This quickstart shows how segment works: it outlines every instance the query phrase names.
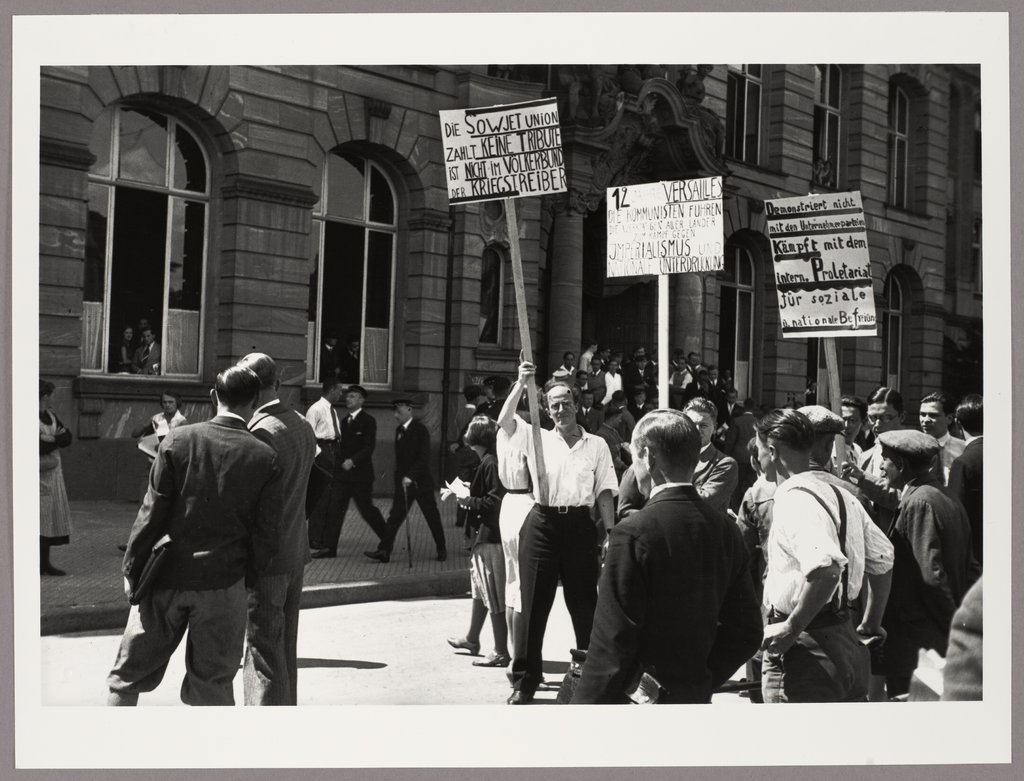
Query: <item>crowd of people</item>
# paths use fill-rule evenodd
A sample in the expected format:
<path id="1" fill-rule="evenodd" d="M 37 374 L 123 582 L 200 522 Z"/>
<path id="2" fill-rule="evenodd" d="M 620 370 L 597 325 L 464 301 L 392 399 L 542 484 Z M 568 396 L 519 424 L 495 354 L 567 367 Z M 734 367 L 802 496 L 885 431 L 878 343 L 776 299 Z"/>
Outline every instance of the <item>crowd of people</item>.
<path id="1" fill-rule="evenodd" d="M 751 701 L 768 703 L 878 700 L 908 697 L 920 648 L 949 654 L 949 697 L 980 699 L 983 397 L 972 393 L 956 403 L 940 391 L 920 399 L 918 426 L 907 425 L 903 398 L 896 389 L 880 387 L 865 400 L 843 396 L 839 414 L 819 405 L 755 411 L 753 399 L 742 402 L 691 354 L 672 369 L 679 395 L 658 408 L 651 363 L 641 348 L 621 370 L 613 353 L 605 360 L 593 346 L 589 372 L 575 373 L 572 353 L 540 389 L 537 428 L 527 399 L 538 382 L 534 365 L 521 363 L 514 383 L 499 375 L 465 388 L 440 499 L 454 502 L 471 551 L 471 608 L 468 631 L 447 643 L 474 656 L 476 666 L 507 668 L 510 704 L 529 704 L 544 681 L 542 650 L 547 621 L 560 584 L 573 627 L 572 665 L 558 700 L 577 703 L 704 702 L 745 664 Z M 331 375 L 304 416 L 280 401 L 278 369 L 270 356 L 254 352 L 219 374 L 210 398 L 217 412 L 210 421 L 186 425 L 174 393 L 163 393 L 163 408 L 135 433 L 160 437 L 145 497 L 130 533 L 122 566 L 131 609 L 115 664 L 107 679 L 110 705 L 133 705 L 161 682 L 169 658 L 189 630 L 182 700 L 190 704 L 233 704 L 232 679 L 242 665 L 245 704 L 297 704 L 297 617 L 305 566 L 313 558 L 334 558 L 350 499 L 379 540 L 364 556 L 387 564 L 412 503 L 419 505 L 441 562 L 447 558 L 427 428 L 414 417 L 412 399 L 396 399 L 394 499 L 386 520 L 372 500 L 377 420 L 363 409 L 368 391 Z M 49 547 L 67 541 L 68 515 L 58 452 L 71 438 L 52 410 L 53 385 L 40 381 L 41 571 L 60 575 L 49 561 Z M 489 619 L 494 648 L 481 656 L 481 634 Z"/>

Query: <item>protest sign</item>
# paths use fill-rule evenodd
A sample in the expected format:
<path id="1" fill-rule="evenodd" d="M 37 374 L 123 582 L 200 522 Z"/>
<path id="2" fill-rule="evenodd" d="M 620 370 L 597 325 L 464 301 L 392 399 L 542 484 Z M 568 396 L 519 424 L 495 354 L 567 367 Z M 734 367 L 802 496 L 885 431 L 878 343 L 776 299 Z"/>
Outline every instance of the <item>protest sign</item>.
<path id="1" fill-rule="evenodd" d="M 567 190 L 556 98 L 482 108 L 440 111 L 447 188 L 451 205 L 562 192 Z"/>
<path id="2" fill-rule="evenodd" d="M 769 240 L 771 244 L 783 337 L 875 336 L 877 330 L 869 250 L 860 192 L 846 192 L 811 195 L 765 201 Z"/>
<path id="3" fill-rule="evenodd" d="M 722 177 L 711 177 L 699 179 L 661 182 L 611 188 L 607 189 L 607 277 L 714 271 L 722 269 L 724 260 L 723 243 Z"/>

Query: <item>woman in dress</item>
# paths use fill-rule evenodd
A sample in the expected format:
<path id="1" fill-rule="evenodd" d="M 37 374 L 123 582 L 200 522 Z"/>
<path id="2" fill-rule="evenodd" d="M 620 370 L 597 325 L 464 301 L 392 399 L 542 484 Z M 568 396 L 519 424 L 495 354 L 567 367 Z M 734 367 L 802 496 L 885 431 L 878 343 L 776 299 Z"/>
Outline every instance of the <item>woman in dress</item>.
<path id="1" fill-rule="evenodd" d="M 39 414 L 40 426 L 40 571 L 42 575 L 61 576 L 66 572 L 53 566 L 50 561 L 50 547 L 68 544 L 70 539 L 70 509 L 63 477 L 59 449 L 68 446 L 72 439 L 70 431 L 62 424 L 52 409 L 52 397 L 56 386 L 47 381 L 40 379 L 40 410 Z"/>
<path id="2" fill-rule="evenodd" d="M 457 483 L 455 495 L 459 505 L 467 510 L 467 526 L 477 530 L 471 557 L 471 578 L 472 610 L 469 630 L 464 638 L 451 638 L 447 641 L 453 648 L 469 650 L 475 656 L 480 650 L 480 634 L 485 619 L 489 614 L 494 640 L 494 649 L 486 658 L 472 662 L 477 667 L 506 667 L 510 662 L 508 647 L 508 632 L 505 614 L 505 565 L 499 525 L 499 514 L 505 489 L 499 479 L 497 459 L 495 453 L 496 423 L 484 414 L 471 419 L 463 439 L 482 459 L 468 490 Z"/>
<path id="3" fill-rule="evenodd" d="M 148 422 L 132 432 L 132 436 L 136 438 L 155 434 L 159 443 L 169 431 L 188 421 L 180 411 L 182 397 L 177 393 L 166 389 L 161 396 L 161 402 L 162 412 L 154 414 Z"/>
<path id="4" fill-rule="evenodd" d="M 120 373 L 132 373 L 132 359 L 135 347 L 134 342 L 134 332 L 132 326 L 126 326 L 123 331 L 121 340 L 119 344 L 117 371 Z"/>

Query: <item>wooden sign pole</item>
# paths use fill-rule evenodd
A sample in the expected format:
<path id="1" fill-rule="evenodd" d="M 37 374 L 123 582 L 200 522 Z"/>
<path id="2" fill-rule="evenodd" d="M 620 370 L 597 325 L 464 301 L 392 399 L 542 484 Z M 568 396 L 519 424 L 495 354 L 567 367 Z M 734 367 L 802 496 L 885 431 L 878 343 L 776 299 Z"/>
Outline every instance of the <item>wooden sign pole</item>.
<path id="1" fill-rule="evenodd" d="M 659 398 L 658 407 L 663 408 L 669 408 L 669 355 L 669 276 L 665 274 L 658 274 L 658 330 L 659 334 L 658 345 L 658 382 Z"/>
<path id="2" fill-rule="evenodd" d="M 505 198 L 504 202 L 511 257 L 517 314 L 524 360 L 533 364 L 532 344 L 526 299 L 515 207 L 512 198 Z M 536 383 L 531 381 L 526 388 L 529 408 L 537 471 L 536 502 L 542 506 L 548 504 L 548 490 L 540 428 L 540 419 Z"/>
<path id="3" fill-rule="evenodd" d="M 829 406 L 835 413 L 841 415 L 841 400 L 840 381 L 837 350 L 834 337 L 826 337 L 821 340 L 825 354 L 828 384 Z M 837 464 L 843 463 L 846 459 L 846 445 L 844 433 L 840 433 L 835 436 L 835 456 Z"/>

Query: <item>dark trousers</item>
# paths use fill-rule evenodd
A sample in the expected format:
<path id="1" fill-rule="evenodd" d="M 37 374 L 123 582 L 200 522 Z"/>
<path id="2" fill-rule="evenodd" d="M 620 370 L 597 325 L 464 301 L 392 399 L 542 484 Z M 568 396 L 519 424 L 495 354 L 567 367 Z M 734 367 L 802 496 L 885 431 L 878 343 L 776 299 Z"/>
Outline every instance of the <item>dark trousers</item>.
<path id="1" fill-rule="evenodd" d="M 514 688 L 533 693 L 543 680 L 543 642 L 546 625 L 560 578 L 563 586 L 563 594 L 573 625 L 576 647 L 582 651 L 588 647 L 596 606 L 599 569 L 596 529 L 588 508 L 576 509 L 564 514 L 535 506 L 526 517 L 520 532 L 519 561 L 523 621 L 526 630 L 525 657 L 513 660 L 512 673 Z"/>
<path id="2" fill-rule="evenodd" d="M 242 659 L 246 620 L 246 591 L 243 578 L 230 587 L 197 591 L 157 588 L 130 610 L 125 630 L 114 666 L 107 679 L 109 705 L 136 705 L 139 693 L 152 692 L 161 682 L 171 657 L 187 632 L 185 661 L 186 673 L 180 689 L 181 701 L 189 705 L 234 705 L 232 682 Z"/>
<path id="3" fill-rule="evenodd" d="M 302 566 L 288 573 L 260 576 L 254 587 L 248 590 L 248 617 L 243 671 L 244 701 L 246 705 L 297 705 L 297 636 L 303 579 Z"/>
<path id="4" fill-rule="evenodd" d="M 446 551 L 446 543 L 436 496 L 432 488 L 424 488 L 414 483 L 406 489 L 399 478 L 395 481 L 393 502 L 387 521 L 387 536 L 382 538 L 379 548 L 391 554 L 395 540 L 404 522 L 413 503 L 418 504 L 431 533 L 438 552 Z"/>
<path id="5" fill-rule="evenodd" d="M 387 539 L 387 528 L 383 516 L 372 500 L 372 482 L 344 482 L 334 479 L 326 497 L 327 505 L 323 522 L 323 528 L 319 540 L 326 549 L 336 553 L 341 530 L 350 500 L 354 501 L 361 516 L 381 540 Z"/>

